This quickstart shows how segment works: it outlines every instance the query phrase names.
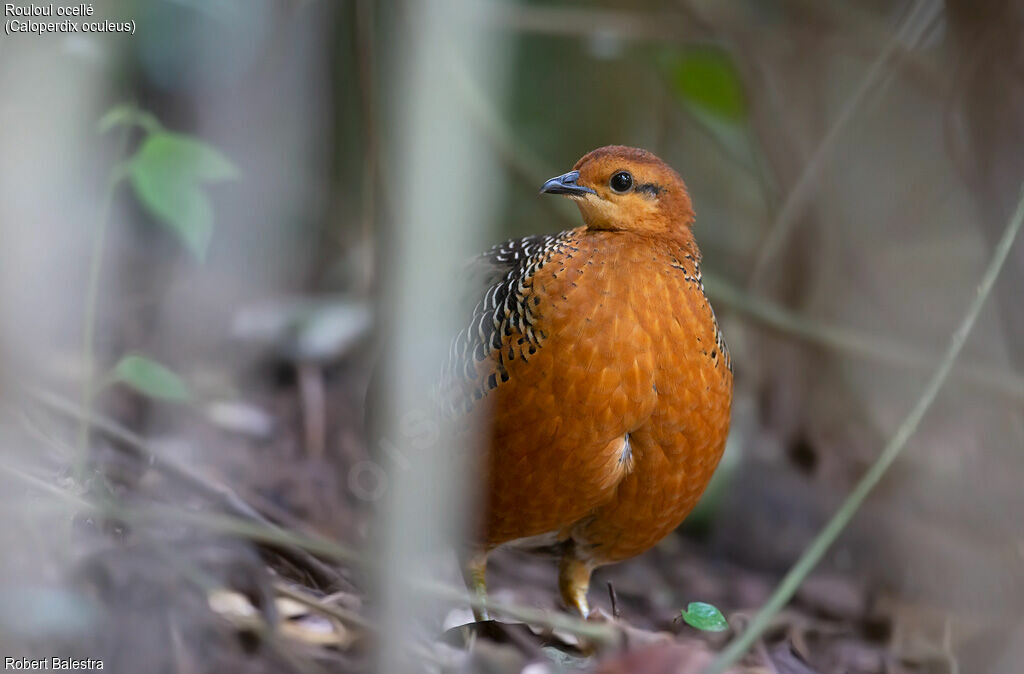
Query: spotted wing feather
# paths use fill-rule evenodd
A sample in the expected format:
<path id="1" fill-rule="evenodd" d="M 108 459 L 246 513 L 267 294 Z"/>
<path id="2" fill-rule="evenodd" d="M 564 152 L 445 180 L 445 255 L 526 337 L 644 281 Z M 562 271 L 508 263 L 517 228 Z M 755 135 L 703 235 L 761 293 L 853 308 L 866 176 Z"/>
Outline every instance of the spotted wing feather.
<path id="1" fill-rule="evenodd" d="M 526 360 L 542 346 L 545 336 L 542 330 L 536 329 L 539 308 L 533 292 L 533 275 L 569 244 L 574 232 L 570 230 L 554 235 L 535 235 L 498 244 L 476 258 L 469 267 L 474 287 L 484 289 L 469 314 L 468 321 L 452 342 L 441 386 L 442 403 L 453 414 L 467 413 L 490 391 L 508 380 L 509 375 L 505 365 L 508 360 L 518 357 Z"/>

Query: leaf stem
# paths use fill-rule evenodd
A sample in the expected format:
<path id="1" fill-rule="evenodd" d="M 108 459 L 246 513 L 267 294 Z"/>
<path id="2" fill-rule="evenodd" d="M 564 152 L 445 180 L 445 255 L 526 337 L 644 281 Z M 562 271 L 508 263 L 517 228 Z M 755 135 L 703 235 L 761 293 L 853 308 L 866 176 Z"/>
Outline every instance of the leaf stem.
<path id="1" fill-rule="evenodd" d="M 792 597 L 802 582 L 820 561 L 856 513 L 866 498 L 901 452 L 935 399 L 951 371 L 1000 272 L 1024 220 L 1024 184 L 1022 192 L 1015 211 L 994 251 L 992 258 L 982 278 L 977 291 L 960 324 L 950 339 L 946 352 L 934 371 L 916 403 L 874 463 L 849 494 L 837 512 L 810 544 L 742 634 L 735 638 L 711 665 L 705 674 L 720 674 L 743 656 L 766 629 L 775 615 Z"/>
<path id="2" fill-rule="evenodd" d="M 85 302 L 85 311 L 83 327 L 82 362 L 84 370 L 80 392 L 80 404 L 86 412 L 80 419 L 76 445 L 75 469 L 74 473 L 79 484 L 84 481 L 87 466 L 90 425 L 90 412 L 94 393 L 93 380 L 95 365 L 95 339 L 96 319 L 99 290 L 106 236 L 115 193 L 119 184 L 126 174 L 126 168 L 121 159 L 126 149 L 130 130 L 126 127 L 121 133 L 115 156 L 115 164 L 108 177 L 102 200 L 90 257 Z"/>

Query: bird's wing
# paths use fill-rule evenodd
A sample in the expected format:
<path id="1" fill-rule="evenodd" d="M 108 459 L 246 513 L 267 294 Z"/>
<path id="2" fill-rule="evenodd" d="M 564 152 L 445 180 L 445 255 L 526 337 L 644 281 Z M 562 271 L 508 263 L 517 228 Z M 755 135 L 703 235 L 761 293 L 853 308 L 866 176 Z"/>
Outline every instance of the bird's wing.
<path id="1" fill-rule="evenodd" d="M 569 234 L 572 230 L 552 235 L 534 235 L 501 243 L 475 258 L 466 268 L 466 287 L 472 298 L 465 306 L 472 307 L 462 329 L 453 340 L 439 391 L 440 402 L 449 413 L 456 415 L 470 412 L 476 402 L 507 378 L 501 351 L 504 339 L 515 332 L 528 337 L 533 335 L 532 325 L 533 314 L 525 299 L 534 273 Z"/>

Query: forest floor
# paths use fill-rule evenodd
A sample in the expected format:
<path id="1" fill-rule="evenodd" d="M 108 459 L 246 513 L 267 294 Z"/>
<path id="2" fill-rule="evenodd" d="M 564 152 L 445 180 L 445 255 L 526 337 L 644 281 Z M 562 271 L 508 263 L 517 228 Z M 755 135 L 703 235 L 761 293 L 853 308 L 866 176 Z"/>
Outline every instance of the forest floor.
<path id="1" fill-rule="evenodd" d="M 353 550 L 368 550 L 374 515 L 372 504 L 355 497 L 345 479 L 351 465 L 368 457 L 362 433 L 362 397 L 368 372 L 360 356 L 336 365 L 300 373 L 289 363 L 266 364 L 250 374 L 242 408 L 209 410 L 200 424 L 189 418 L 187 441 L 172 437 L 142 445 L 101 424 L 95 428 L 97 483 L 120 497 L 126 517 L 80 518 L 89 553 L 78 562 L 70 584 L 104 606 L 103 627 L 89 639 L 68 642 L 67 651 L 100 652 L 112 671 L 174 671 L 370 671 L 376 648 L 392 646 L 374 625 L 376 611 L 362 567 L 332 548 L 304 553 L 302 540 L 334 540 Z M 435 624 L 425 626 L 413 652 L 425 671 L 698 673 L 765 601 L 786 567 L 758 561 L 760 556 L 713 514 L 699 525 L 682 528 L 643 556 L 596 572 L 590 593 L 598 624 L 609 626 L 615 638 L 597 646 L 568 631 L 496 616 L 497 621 L 474 624 L 468 606 L 454 601 Z M 772 674 L 891 674 L 958 671 L 940 624 L 924 639 L 922 630 L 903 629 L 922 611 L 848 573 L 827 568 L 812 575 L 755 648 L 733 671 Z M 512 551 L 494 553 L 488 574 L 493 598 L 502 603 L 564 613 L 558 602 L 555 561 Z M 711 603 L 725 614 L 731 627 L 725 632 L 699 632 L 679 617 L 691 600 Z M 113 396 L 104 411 L 128 426 L 145 425 L 146 403 L 132 394 Z M 176 508 L 175 513 L 133 520 L 132 510 L 151 511 L 153 505 Z M 163 431 L 173 436 L 184 426 L 172 423 Z M 456 585 L 454 555 L 451 576 L 440 580 Z M 158 457 L 140 462 L 147 451 Z"/>

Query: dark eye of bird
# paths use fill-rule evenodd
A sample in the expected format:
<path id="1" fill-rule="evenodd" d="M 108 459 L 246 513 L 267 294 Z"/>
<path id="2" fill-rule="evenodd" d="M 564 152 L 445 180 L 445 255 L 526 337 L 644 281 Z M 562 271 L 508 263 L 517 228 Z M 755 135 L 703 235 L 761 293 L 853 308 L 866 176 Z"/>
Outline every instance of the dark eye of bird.
<path id="1" fill-rule="evenodd" d="M 618 193 L 624 193 L 630 190 L 633 186 L 633 177 L 628 171 L 619 171 L 612 175 L 609 183 L 612 190 Z"/>

